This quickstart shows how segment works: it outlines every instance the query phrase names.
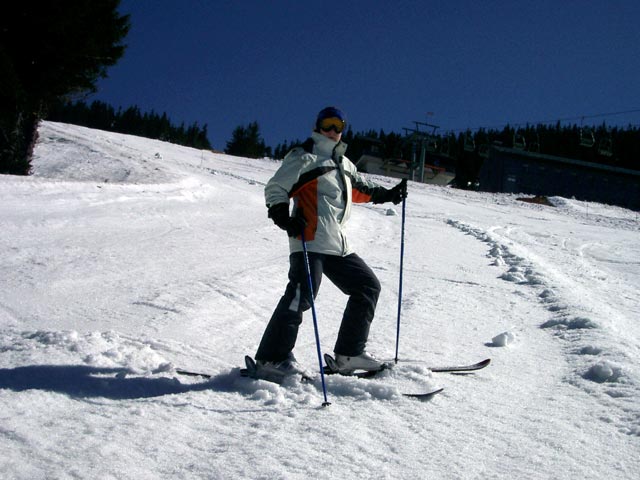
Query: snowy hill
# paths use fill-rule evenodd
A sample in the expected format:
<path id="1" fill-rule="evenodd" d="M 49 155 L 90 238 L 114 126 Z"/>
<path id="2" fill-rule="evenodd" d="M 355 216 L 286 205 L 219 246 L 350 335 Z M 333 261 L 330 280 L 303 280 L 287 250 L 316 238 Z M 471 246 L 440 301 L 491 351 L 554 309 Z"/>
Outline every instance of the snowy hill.
<path id="1" fill-rule="evenodd" d="M 288 253 L 286 237 L 266 216 L 262 189 L 279 162 L 230 157 L 135 137 L 46 122 L 41 125 L 32 177 L 0 176 L 0 476 L 4 479 L 82 478 L 325 479 L 379 478 L 394 479 L 482 479 L 486 478 L 635 479 L 640 471 L 640 220 L 634 211 L 554 197 L 555 208 L 524 203 L 511 196 L 468 192 L 410 183 L 407 207 L 403 308 L 398 371 L 415 379 L 413 388 L 445 387 L 430 403 L 402 397 L 394 375 L 373 380 L 326 377 L 330 407 L 321 409 L 320 382 L 279 385 L 239 377 L 244 354 L 254 354 L 265 325 L 285 285 Z M 394 358 L 401 218 L 386 206 L 358 205 L 350 222 L 350 241 L 379 276 L 383 289 L 368 349 L 381 358 Z M 323 350 L 331 352 L 346 298 L 327 280 L 322 285 L 316 306 Z M 318 369 L 311 317 L 306 315 L 295 353 L 308 368 Z M 466 376 L 430 373 L 429 365 L 473 362 L 491 356 L 489 368 Z M 175 374 L 178 367 L 210 372 L 210 382 Z"/>

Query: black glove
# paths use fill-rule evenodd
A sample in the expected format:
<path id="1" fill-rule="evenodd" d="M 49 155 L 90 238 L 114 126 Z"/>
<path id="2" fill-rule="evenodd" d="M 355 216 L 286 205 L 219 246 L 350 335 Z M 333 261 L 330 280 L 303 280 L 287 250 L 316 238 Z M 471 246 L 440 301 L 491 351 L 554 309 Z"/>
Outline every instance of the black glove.
<path id="1" fill-rule="evenodd" d="M 285 203 L 280 203 L 270 207 L 268 211 L 268 215 L 278 227 L 286 231 L 287 231 L 288 236 L 295 238 L 301 235 L 307 224 L 302 213 L 302 209 L 298 208 L 294 217 L 289 217 L 289 205 Z"/>
<path id="2" fill-rule="evenodd" d="M 407 179 L 402 179 L 401 182 L 394 187 L 390 191 L 390 201 L 396 205 L 402 202 L 406 198 L 408 193 L 407 190 Z"/>
<path id="3" fill-rule="evenodd" d="M 372 200 L 373 203 L 377 204 L 389 202 L 392 202 L 397 205 L 402 202 L 407 196 L 407 179 L 403 179 L 401 182 L 391 189 L 387 189 L 383 187 L 379 187 L 379 188 L 374 194 Z"/>
<path id="4" fill-rule="evenodd" d="M 297 237 L 301 236 L 307 224 L 302 212 L 302 209 L 298 208 L 295 216 L 289 218 L 289 221 L 286 230 L 289 237 L 297 238 Z"/>

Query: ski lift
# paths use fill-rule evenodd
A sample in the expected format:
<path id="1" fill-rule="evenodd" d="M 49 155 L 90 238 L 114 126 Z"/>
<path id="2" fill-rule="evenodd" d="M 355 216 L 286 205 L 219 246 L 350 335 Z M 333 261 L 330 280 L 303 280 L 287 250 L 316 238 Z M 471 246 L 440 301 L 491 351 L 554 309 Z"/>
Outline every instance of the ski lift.
<path id="1" fill-rule="evenodd" d="M 522 150 L 526 150 L 526 140 L 521 130 L 519 130 L 514 133 L 513 138 L 513 148 L 515 149 Z"/>
<path id="2" fill-rule="evenodd" d="M 464 150 L 468 152 L 471 152 L 475 151 L 475 141 L 473 137 L 470 133 L 465 134 L 464 146 Z"/>
<path id="3" fill-rule="evenodd" d="M 440 143 L 440 148 L 439 150 L 441 154 L 448 155 L 450 154 L 450 141 L 448 136 L 442 139 Z"/>
<path id="4" fill-rule="evenodd" d="M 539 133 L 536 132 L 536 136 L 535 140 L 529 147 L 528 151 L 532 152 L 536 152 L 539 153 L 540 151 L 540 137 Z"/>
<path id="5" fill-rule="evenodd" d="M 590 148 L 595 145 L 595 136 L 592 129 L 588 127 L 580 127 L 580 145 L 584 147 Z"/>
<path id="6" fill-rule="evenodd" d="M 602 138 L 599 143 L 598 148 L 598 153 L 603 156 L 608 157 L 613 157 L 613 142 L 611 136 L 609 136 Z"/>
<path id="7" fill-rule="evenodd" d="M 438 150 L 438 143 L 436 137 L 429 137 L 426 141 L 426 148 L 427 152 L 432 153 L 436 153 Z"/>
<path id="8" fill-rule="evenodd" d="M 453 153 L 455 142 L 455 138 L 451 133 L 443 138 L 442 136 L 439 146 L 439 153 L 444 156 L 449 157 L 453 157 Z"/>

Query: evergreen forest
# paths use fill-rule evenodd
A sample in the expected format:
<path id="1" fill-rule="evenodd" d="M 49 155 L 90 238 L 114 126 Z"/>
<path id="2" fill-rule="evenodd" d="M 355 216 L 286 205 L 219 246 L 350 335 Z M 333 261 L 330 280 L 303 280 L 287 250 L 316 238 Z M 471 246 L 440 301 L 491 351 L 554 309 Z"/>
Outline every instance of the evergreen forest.
<path id="1" fill-rule="evenodd" d="M 474 156 L 481 158 L 486 155 L 490 146 L 495 145 L 549 155 L 601 164 L 633 170 L 640 170 L 640 128 L 636 126 L 620 127 L 609 127 L 605 124 L 595 127 L 591 126 L 563 125 L 559 122 L 554 125 L 528 125 L 522 128 L 515 128 L 507 125 L 502 129 L 480 129 L 474 132 L 468 131 L 440 135 L 424 131 L 416 131 L 403 134 L 372 130 L 354 133 L 350 127 L 343 136 L 343 140 L 349 144 L 348 157 L 355 161 L 375 146 L 381 158 L 412 160 L 415 151 L 418 156 L 423 143 L 427 151 L 427 157 L 431 156 L 434 161 L 448 158 L 455 162 Z M 289 149 L 302 141 L 296 140 L 279 144 L 274 150 L 274 157 L 281 160 Z"/>
<path id="2" fill-rule="evenodd" d="M 200 127 L 197 123 L 187 126 L 183 123 L 177 126 L 169 119 L 166 113 L 160 114 L 153 111 L 143 114 L 137 106 L 132 106 L 125 109 L 120 108 L 116 110 L 112 106 L 100 101 L 93 101 L 90 105 L 83 101 L 73 102 L 58 101 L 50 108 L 46 119 L 48 120 L 85 126 L 91 128 L 151 138 L 200 149 L 212 149 L 207 133 L 207 125 Z"/>

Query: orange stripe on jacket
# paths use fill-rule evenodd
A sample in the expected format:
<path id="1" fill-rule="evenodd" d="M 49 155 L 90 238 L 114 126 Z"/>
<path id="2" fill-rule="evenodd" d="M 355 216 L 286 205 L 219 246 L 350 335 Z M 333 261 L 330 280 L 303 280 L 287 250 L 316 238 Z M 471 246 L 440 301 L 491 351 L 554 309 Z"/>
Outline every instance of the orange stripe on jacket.
<path id="1" fill-rule="evenodd" d="M 352 190 L 352 201 L 355 203 L 366 203 L 370 202 L 372 197 L 371 194 L 362 192 L 358 190 L 354 187 Z"/>
<path id="2" fill-rule="evenodd" d="M 310 241 L 314 240 L 317 229 L 318 221 L 318 207 L 317 203 L 318 195 L 318 179 L 311 180 L 313 181 L 308 182 L 299 189 L 291 194 L 291 196 L 297 199 L 297 208 L 302 210 L 303 215 L 307 224 L 304 231 L 305 239 L 306 241 Z"/>

